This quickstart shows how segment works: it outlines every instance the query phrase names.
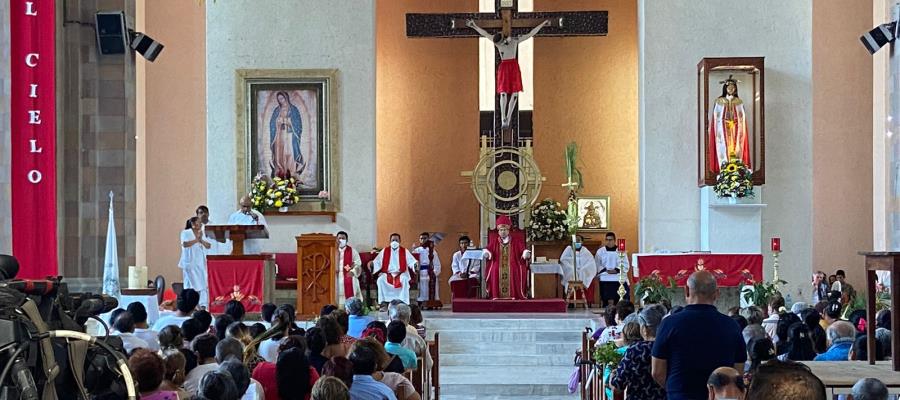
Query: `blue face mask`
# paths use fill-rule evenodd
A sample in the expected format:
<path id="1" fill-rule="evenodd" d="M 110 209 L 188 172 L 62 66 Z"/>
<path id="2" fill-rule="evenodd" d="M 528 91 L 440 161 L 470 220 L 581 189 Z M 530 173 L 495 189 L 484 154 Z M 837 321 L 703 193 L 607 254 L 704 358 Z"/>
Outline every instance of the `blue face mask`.
<path id="1" fill-rule="evenodd" d="M 582 247 L 582 243 L 575 243 L 574 245 L 576 250 L 580 250 Z"/>

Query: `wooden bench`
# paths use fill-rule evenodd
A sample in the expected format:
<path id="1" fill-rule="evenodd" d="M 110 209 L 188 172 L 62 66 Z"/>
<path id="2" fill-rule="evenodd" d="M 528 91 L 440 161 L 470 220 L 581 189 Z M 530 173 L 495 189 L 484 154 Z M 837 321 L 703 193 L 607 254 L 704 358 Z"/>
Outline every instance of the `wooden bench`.
<path id="1" fill-rule="evenodd" d="M 412 383 L 415 389 L 420 395 L 422 400 L 438 400 L 440 396 L 439 347 L 439 332 L 436 332 L 433 340 L 427 341 L 427 348 L 431 356 L 432 361 L 432 365 L 430 369 L 425 368 L 423 356 L 417 357 L 417 368 L 413 371 L 408 371 L 404 374 Z"/>

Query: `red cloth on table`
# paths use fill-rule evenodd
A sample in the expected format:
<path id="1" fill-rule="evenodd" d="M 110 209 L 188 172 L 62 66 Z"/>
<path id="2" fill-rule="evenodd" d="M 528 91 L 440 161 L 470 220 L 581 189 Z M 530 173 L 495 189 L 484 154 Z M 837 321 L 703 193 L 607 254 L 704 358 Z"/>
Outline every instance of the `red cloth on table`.
<path id="1" fill-rule="evenodd" d="M 244 305 L 246 312 L 252 313 L 260 312 L 262 304 L 265 260 L 261 259 L 224 259 L 218 259 L 210 257 L 207 261 L 210 307 L 209 311 L 214 314 L 223 313 L 225 304 L 232 299 L 238 300 Z"/>
<path id="2" fill-rule="evenodd" d="M 761 254 L 705 254 L 644 255 L 637 255 L 637 264 L 639 271 L 639 279 L 657 273 L 666 283 L 669 277 L 674 278 L 678 286 L 684 286 L 689 276 L 694 272 L 702 268 L 712 273 L 717 279 L 718 286 L 741 286 L 750 282 L 762 280 L 762 262 L 763 258 Z"/>

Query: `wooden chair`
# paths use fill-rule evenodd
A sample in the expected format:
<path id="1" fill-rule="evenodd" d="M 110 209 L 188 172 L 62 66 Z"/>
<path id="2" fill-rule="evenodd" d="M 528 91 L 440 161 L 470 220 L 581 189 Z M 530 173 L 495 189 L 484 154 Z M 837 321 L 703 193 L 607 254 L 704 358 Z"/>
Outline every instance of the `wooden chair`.
<path id="1" fill-rule="evenodd" d="M 433 340 L 427 342 L 428 351 L 430 352 L 432 360 L 431 378 L 430 383 L 433 393 L 432 399 L 438 400 L 440 396 L 440 354 L 439 350 L 440 346 L 439 332 L 435 332 Z"/>
<path id="2" fill-rule="evenodd" d="M 177 295 L 176 296 L 180 295 L 180 294 L 184 287 L 183 284 L 183 282 L 173 282 L 172 285 L 173 292 Z"/>

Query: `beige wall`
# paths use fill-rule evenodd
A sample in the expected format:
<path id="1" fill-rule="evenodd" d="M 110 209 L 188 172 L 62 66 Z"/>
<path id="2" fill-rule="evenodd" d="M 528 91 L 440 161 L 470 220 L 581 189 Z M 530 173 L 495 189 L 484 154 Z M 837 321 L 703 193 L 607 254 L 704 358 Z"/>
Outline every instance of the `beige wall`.
<path id="1" fill-rule="evenodd" d="M 205 25 L 205 10 L 203 2 L 176 0 L 138 0 L 137 27 L 166 46 L 155 62 L 151 63 L 137 56 L 137 91 L 138 139 L 137 178 L 138 182 L 137 207 L 138 246 L 137 263 L 150 266 L 150 275 L 163 274 L 168 282 L 181 281 L 182 277 L 177 265 L 180 254 L 178 235 L 183 228 L 185 219 L 193 215 L 196 206 L 206 202 L 206 180 Z"/>
<path id="2" fill-rule="evenodd" d="M 377 98 L 377 244 L 384 246 L 391 231 L 401 233 L 404 246 L 414 241 L 420 231 L 443 231 L 449 236 L 438 248 L 446 265 L 442 275 L 442 299 L 448 300 L 449 258 L 455 249 L 457 233 L 465 232 L 474 238 L 478 235 L 478 205 L 465 178 L 458 172 L 471 169 L 478 160 L 478 47 L 475 39 L 410 39 L 406 37 L 403 15 L 408 12 L 477 12 L 477 1 L 420 2 L 408 1 L 377 2 L 376 16 Z M 535 46 L 535 109 L 534 113 L 535 157 L 546 180 L 541 196 L 565 200 L 564 147 L 573 140 L 579 144 L 582 170 L 586 177 L 584 195 L 612 195 L 612 227 L 622 237 L 637 241 L 637 42 L 636 6 L 632 1 L 583 1 L 560 4 L 545 2 L 535 6 L 540 10 L 609 10 L 611 20 L 609 37 L 539 38 Z"/>
<path id="3" fill-rule="evenodd" d="M 566 181 L 564 151 L 567 144 L 573 141 L 580 147 L 578 156 L 585 179 L 581 196 L 609 195 L 611 206 L 610 228 L 621 238 L 627 239 L 629 248 L 638 250 L 638 73 L 637 3 L 630 1 L 604 0 L 580 0 L 561 2 L 542 2 L 535 5 L 539 11 L 588 10 L 607 10 L 609 14 L 609 33 L 607 37 L 541 38 L 535 42 L 534 88 L 535 94 L 534 106 L 535 158 L 546 180 L 540 198 L 550 197 L 562 202 L 566 197 L 566 190 L 560 185 Z"/>
<path id="4" fill-rule="evenodd" d="M 865 280 L 863 258 L 856 253 L 873 247 L 872 113 L 872 58 L 857 38 L 872 27 L 872 0 L 858 1 L 813 1 L 812 50 L 813 158 L 813 269 L 820 269 L 831 275 L 838 268 L 843 268 L 847 273 L 849 281 L 860 291 L 864 289 Z"/>
<path id="5" fill-rule="evenodd" d="M 408 12 L 477 12 L 478 2 L 463 0 L 422 2 L 414 0 L 380 1 L 376 3 L 376 145 L 377 231 L 375 244 L 385 247 L 391 232 L 402 234 L 404 247 L 410 245 L 422 231 L 443 231 L 449 237 L 437 247 L 444 265 L 440 293 L 443 301 L 449 301 L 450 257 L 455 250 L 457 233 L 466 232 L 475 239 L 478 235 L 478 205 L 466 180 L 458 174 L 475 166 L 478 154 L 478 48 L 476 39 L 408 39 L 405 35 L 404 15 Z"/>

